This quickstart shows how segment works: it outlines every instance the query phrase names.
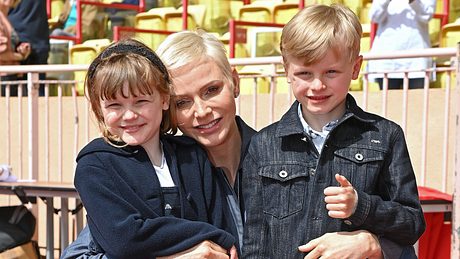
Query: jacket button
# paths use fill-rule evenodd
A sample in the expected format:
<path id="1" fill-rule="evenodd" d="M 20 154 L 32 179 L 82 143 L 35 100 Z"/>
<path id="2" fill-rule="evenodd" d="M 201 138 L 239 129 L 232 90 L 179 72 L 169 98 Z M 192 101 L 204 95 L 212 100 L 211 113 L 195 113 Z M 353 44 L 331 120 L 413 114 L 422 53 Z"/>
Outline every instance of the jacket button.
<path id="1" fill-rule="evenodd" d="M 283 170 L 279 172 L 279 176 L 282 178 L 286 178 L 288 175 L 288 173 L 284 170 Z"/>
<path id="2" fill-rule="evenodd" d="M 312 168 L 311 170 L 310 168 L 310 175 L 313 176 L 315 175 L 316 170 Z"/>
<path id="3" fill-rule="evenodd" d="M 352 225 L 352 222 L 349 220 L 344 220 L 344 223 L 348 225 Z"/>
<path id="4" fill-rule="evenodd" d="M 355 159 L 359 161 L 362 161 L 364 157 L 363 156 L 361 153 L 357 153 L 356 155 L 355 153 Z"/>

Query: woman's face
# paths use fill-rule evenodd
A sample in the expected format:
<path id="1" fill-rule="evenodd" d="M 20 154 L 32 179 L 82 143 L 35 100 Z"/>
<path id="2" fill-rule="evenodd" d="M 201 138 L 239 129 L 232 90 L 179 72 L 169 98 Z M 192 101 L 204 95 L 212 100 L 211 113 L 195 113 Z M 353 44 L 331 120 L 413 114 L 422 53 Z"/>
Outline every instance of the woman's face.
<path id="1" fill-rule="evenodd" d="M 236 109 L 235 98 L 239 93 L 238 83 L 236 73 L 233 79 L 235 87 L 232 87 L 231 84 L 221 71 L 218 65 L 210 59 L 206 59 L 197 64 L 193 62 L 189 64 L 171 71 L 173 80 L 173 90 L 174 94 L 173 103 L 176 107 L 178 127 L 185 134 L 195 139 L 206 148 L 213 147 L 224 144 L 230 135 L 238 131 L 235 119 Z"/>

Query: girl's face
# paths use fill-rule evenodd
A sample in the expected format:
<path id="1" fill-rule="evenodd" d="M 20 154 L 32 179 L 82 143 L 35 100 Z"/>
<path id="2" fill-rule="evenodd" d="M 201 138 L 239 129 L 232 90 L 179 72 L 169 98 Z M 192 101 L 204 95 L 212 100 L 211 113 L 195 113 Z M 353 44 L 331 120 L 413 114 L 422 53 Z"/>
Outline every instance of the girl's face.
<path id="1" fill-rule="evenodd" d="M 206 148 L 214 147 L 225 143 L 229 136 L 236 133 L 238 129 L 235 121 L 236 107 L 234 98 L 239 94 L 237 75 L 234 75 L 234 85 L 233 89 L 217 64 L 209 59 L 205 59 L 197 64 L 193 62 L 172 71 L 174 97 L 174 103 L 176 107 L 177 119 L 179 129 L 185 134 L 195 139 Z"/>
<path id="2" fill-rule="evenodd" d="M 127 145 L 143 145 L 149 143 L 152 139 L 159 138 L 160 127 L 162 120 L 162 111 L 168 109 L 169 103 L 169 97 L 160 94 L 156 89 L 152 95 L 145 95 L 135 94 L 138 96 L 129 95 L 127 82 L 125 82 L 122 90 L 124 94 L 118 93 L 115 99 L 111 100 L 101 100 L 100 103 L 105 124 L 111 134 L 120 137 Z M 123 96 L 130 96 L 125 98 Z"/>

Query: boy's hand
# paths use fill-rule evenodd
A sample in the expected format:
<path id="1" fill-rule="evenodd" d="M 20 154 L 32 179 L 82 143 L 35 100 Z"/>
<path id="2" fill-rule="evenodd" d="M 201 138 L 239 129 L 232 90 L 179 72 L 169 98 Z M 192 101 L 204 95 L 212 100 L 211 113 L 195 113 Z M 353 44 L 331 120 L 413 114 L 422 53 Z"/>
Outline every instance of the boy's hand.
<path id="1" fill-rule="evenodd" d="M 357 194 L 350 182 L 343 176 L 339 174 L 335 174 L 335 178 L 340 185 L 339 187 L 328 187 L 324 189 L 326 207 L 328 211 L 328 215 L 333 218 L 345 219 L 351 216 L 355 212 L 358 201 Z"/>

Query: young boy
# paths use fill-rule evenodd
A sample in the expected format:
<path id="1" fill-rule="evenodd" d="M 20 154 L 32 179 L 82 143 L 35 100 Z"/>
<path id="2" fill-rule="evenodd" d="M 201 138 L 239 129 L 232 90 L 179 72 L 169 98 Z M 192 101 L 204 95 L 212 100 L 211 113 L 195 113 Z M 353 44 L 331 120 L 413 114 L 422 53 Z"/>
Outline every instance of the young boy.
<path id="1" fill-rule="evenodd" d="M 396 124 L 388 120 L 360 109 L 348 91 L 351 79 L 357 79 L 362 61 L 360 50 L 360 39 L 362 32 L 360 21 L 352 11 L 341 5 L 311 5 L 302 10 L 284 27 L 281 38 L 281 48 L 287 79 L 296 98 L 295 102 L 281 120 L 265 128 L 253 137 L 243 167 L 243 196 L 245 200 L 247 217 L 244 233 L 243 258 L 303 258 L 310 249 L 298 247 L 328 232 L 366 230 L 404 245 L 413 245 L 426 228 L 418 196 L 415 178 L 402 129 Z"/>

